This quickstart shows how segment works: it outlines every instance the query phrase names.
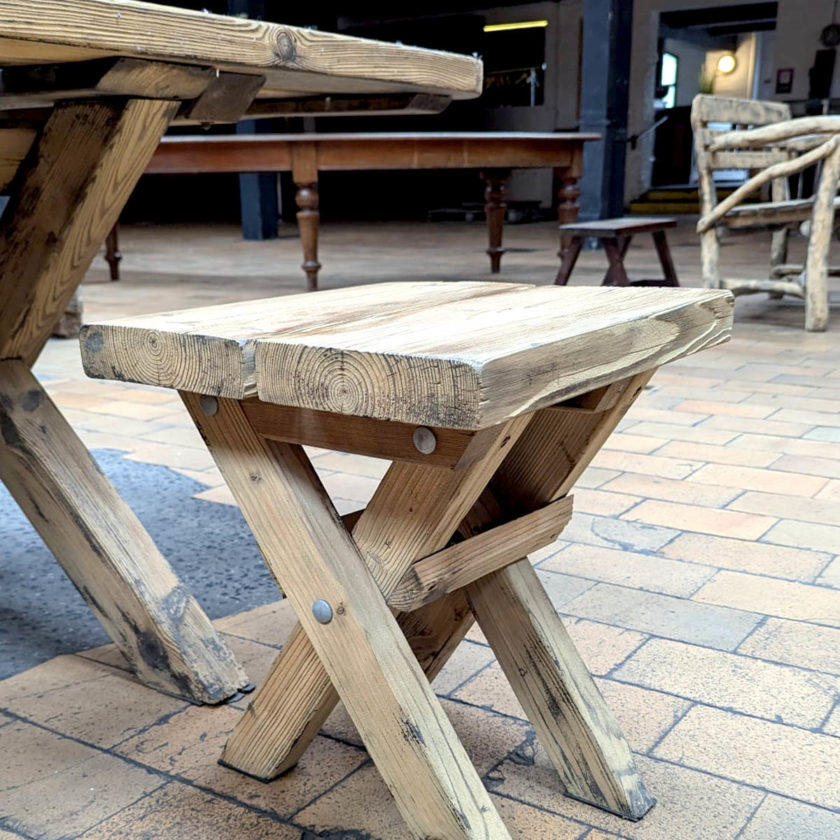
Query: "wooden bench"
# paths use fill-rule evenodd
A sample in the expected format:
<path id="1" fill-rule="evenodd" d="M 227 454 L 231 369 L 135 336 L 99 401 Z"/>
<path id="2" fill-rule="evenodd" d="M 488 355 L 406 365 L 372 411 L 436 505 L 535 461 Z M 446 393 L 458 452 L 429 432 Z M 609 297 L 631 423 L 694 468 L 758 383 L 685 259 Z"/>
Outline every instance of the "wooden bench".
<path id="1" fill-rule="evenodd" d="M 306 29 L 125 0 L 4 0 L 0 26 L 0 194 L 9 196 L 0 229 L 0 477 L 136 673 L 146 684 L 195 702 L 220 703 L 250 683 L 246 675 L 195 599 L 187 591 L 136 517 L 115 490 L 30 370 L 171 123 L 233 122 L 249 114 L 282 113 L 325 97 L 396 97 L 471 98 L 481 94 L 482 63 L 472 58 Z"/>
<path id="2" fill-rule="evenodd" d="M 267 780 L 293 767 L 341 698 L 415 837 L 509 840 L 508 833 L 429 685 L 476 618 L 570 796 L 631 819 L 640 819 L 653 803 L 637 771 L 628 745 L 565 630 L 526 554 L 553 541 L 572 515 L 571 488 L 660 364 L 727 340 L 732 324 L 732 296 L 724 291 L 558 287 L 476 282 L 381 284 L 126 319 L 84 327 L 80 342 L 87 375 L 177 388 L 253 532 L 266 562 L 295 609 L 300 622 L 225 747 L 222 763 Z M 369 455 L 393 461 L 365 510 L 339 518 L 301 444 Z"/>
<path id="3" fill-rule="evenodd" d="M 558 220 L 562 224 L 577 220 L 579 190 L 577 184 L 582 171 L 584 142 L 598 139 L 598 135 L 576 133 L 483 132 L 423 133 L 293 134 L 165 137 L 149 163 L 146 174 L 175 174 L 291 172 L 296 186 L 297 220 L 304 257 L 302 267 L 310 290 L 316 289 L 321 265 L 318 258 L 319 200 L 318 173 L 339 171 L 477 169 L 486 184 L 485 205 L 491 273 L 499 273 L 504 249 L 502 244 L 508 182 L 512 169 L 553 169 L 559 186 Z M 119 279 L 119 250 L 116 226 L 106 241 L 105 257 L 113 280 Z"/>
<path id="4" fill-rule="evenodd" d="M 588 238 L 596 238 L 602 242 L 609 262 L 609 267 L 601 285 L 636 286 L 679 286 L 677 275 L 664 230 L 676 227 L 676 219 L 669 218 L 625 217 L 588 222 L 560 225 L 561 235 L 570 237 L 570 243 L 563 256 L 563 260 L 555 281 L 559 285 L 566 285 L 577 261 L 584 242 Z M 652 235 L 664 276 L 659 279 L 629 279 L 624 266 L 624 259 L 634 236 L 646 233 Z"/>

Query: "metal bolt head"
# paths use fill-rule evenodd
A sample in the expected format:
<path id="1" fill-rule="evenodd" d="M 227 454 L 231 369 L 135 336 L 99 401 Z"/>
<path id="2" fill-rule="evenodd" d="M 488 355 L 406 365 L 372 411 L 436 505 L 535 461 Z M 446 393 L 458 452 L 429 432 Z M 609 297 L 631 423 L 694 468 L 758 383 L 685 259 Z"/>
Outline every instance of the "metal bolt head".
<path id="1" fill-rule="evenodd" d="M 218 401 L 215 397 L 208 395 L 201 395 L 200 400 L 200 406 L 204 414 L 208 416 L 213 416 L 217 413 L 219 408 Z"/>
<path id="2" fill-rule="evenodd" d="M 317 599 L 312 606 L 312 611 L 315 618 L 319 623 L 324 624 L 330 623 L 333 617 L 333 611 L 331 605 L 326 601 L 322 599 Z"/>
<path id="3" fill-rule="evenodd" d="M 436 438 L 432 430 L 426 427 L 417 427 L 413 434 L 413 442 L 417 450 L 421 453 L 427 455 L 431 454 L 435 451 L 436 445 Z"/>

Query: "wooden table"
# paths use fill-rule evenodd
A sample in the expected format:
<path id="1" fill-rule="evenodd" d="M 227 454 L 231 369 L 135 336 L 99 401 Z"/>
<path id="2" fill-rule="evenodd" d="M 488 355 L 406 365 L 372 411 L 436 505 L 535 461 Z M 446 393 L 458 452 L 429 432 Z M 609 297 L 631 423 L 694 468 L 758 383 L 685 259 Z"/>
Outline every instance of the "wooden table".
<path id="1" fill-rule="evenodd" d="M 318 172 L 369 170 L 410 170 L 477 169 L 486 183 L 485 196 L 489 255 L 492 273 L 500 272 L 507 182 L 513 169 L 533 168 L 554 170 L 559 184 L 558 218 L 561 225 L 577 221 L 579 190 L 577 184 L 582 171 L 583 143 L 598 139 L 598 135 L 577 133 L 462 132 L 458 133 L 393 133 L 182 136 L 164 138 L 147 168 L 147 174 L 184 174 L 273 172 L 291 171 L 296 185 L 297 219 L 304 256 L 303 268 L 309 289 L 316 290 L 319 269 L 318 250 L 319 203 Z M 119 257 L 116 230 L 107 239 L 106 258 L 110 265 L 112 279 L 117 279 Z"/>
<path id="2" fill-rule="evenodd" d="M 684 289 L 596 288 L 472 282 L 381 284 L 139 317 L 85 327 L 81 344 L 87 374 L 178 389 L 247 520 L 269 567 L 297 613 L 300 622 L 225 747 L 222 762 L 265 780 L 293 767 L 341 697 L 414 837 L 454 840 L 511 840 L 430 685 L 476 618 L 569 795 L 630 819 L 640 819 L 652 804 L 620 728 L 587 671 L 526 555 L 553 541 L 571 517 L 571 489 L 659 365 L 728 339 L 734 302 L 728 292 Z M 339 518 L 301 444 L 371 455 L 393 461 L 365 510 Z"/>
<path id="3" fill-rule="evenodd" d="M 11 196 L 0 231 L 0 476 L 137 674 L 147 684 L 197 702 L 220 702 L 248 684 L 247 677 L 194 598 L 180 583 L 135 516 L 118 495 L 30 370 L 41 350 L 172 121 L 195 123 L 231 122 L 251 113 L 307 111 L 326 93 L 363 111 L 366 97 L 377 97 L 377 107 L 438 107 L 450 98 L 477 97 L 482 87 L 482 63 L 471 58 L 344 37 L 328 33 L 122 0 L 2 0 L 0 22 L 0 187 Z"/>

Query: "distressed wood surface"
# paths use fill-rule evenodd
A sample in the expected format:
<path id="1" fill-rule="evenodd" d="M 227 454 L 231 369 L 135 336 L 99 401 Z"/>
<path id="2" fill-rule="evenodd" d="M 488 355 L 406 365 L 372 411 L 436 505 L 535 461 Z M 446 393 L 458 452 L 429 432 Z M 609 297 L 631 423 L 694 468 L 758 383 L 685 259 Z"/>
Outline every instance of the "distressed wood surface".
<path id="1" fill-rule="evenodd" d="M 412 565 L 388 600 L 389 605 L 402 611 L 409 612 L 467 585 L 555 541 L 571 519 L 572 511 L 572 497 L 566 497 L 510 522 L 498 525 L 418 561 Z"/>
<path id="2" fill-rule="evenodd" d="M 130 319 L 85 327 L 82 337 L 83 358 L 88 375 L 179 387 L 203 393 L 240 396 L 253 390 L 248 375 L 253 357 L 256 389 L 262 401 L 343 414 L 458 429 L 481 429 L 725 341 L 731 329 L 732 299 L 728 293 L 681 289 L 604 288 L 442 283 L 440 295 L 429 294 L 433 284 L 399 284 L 401 300 L 383 294 L 381 286 L 331 291 L 315 296 Z M 235 328 L 250 311 L 246 327 Z M 442 301 L 444 290 L 451 295 L 449 304 Z M 366 293 L 371 308 L 363 309 Z"/>
<path id="3" fill-rule="evenodd" d="M 21 163 L 29 151 L 37 136 L 37 129 L 32 126 L 20 125 L 0 129 L 0 192 L 6 194 L 19 169 Z"/>
<path id="4" fill-rule="evenodd" d="M 0 358 L 20 358 L 32 364 L 126 202 L 176 110 L 178 104 L 152 99 L 57 106 L 44 128 L 36 149 L 27 159 L 0 225 L 0 251 L 4 255 L 0 271 Z"/>
<path id="5" fill-rule="evenodd" d="M 21 361 L 0 361 L 0 477 L 141 680 L 156 689 L 197 702 L 218 703 L 240 690 L 249 680 L 194 598 L 180 583 L 136 517 L 115 490 L 42 388 Z"/>
<path id="6" fill-rule="evenodd" d="M 257 399 L 243 401 L 243 409 L 255 430 L 265 438 L 292 443 L 298 443 L 394 461 L 410 461 L 432 466 L 440 466 L 455 469 L 463 468 L 483 457 L 496 437 L 492 428 L 478 432 L 439 428 L 428 429 L 434 437 L 434 450 L 427 454 L 418 450 L 414 440 L 416 425 L 390 422 L 290 407 L 263 402 Z"/>
<path id="7" fill-rule="evenodd" d="M 0 27 L 0 55 L 5 63 L 50 63 L 113 56 L 125 56 L 208 66 L 232 72 L 265 75 L 268 80 L 263 92 L 267 96 L 297 92 L 337 93 L 406 91 L 417 90 L 463 98 L 477 97 L 482 91 L 482 65 L 479 60 L 465 56 L 349 37 L 315 30 L 182 9 L 129 0 L 3 0 Z"/>
<path id="8" fill-rule="evenodd" d="M 314 649 L 314 662 L 320 662 L 337 688 L 372 757 L 388 785 L 412 834 L 420 840 L 433 837 L 443 840 L 510 840 L 508 833 L 383 598 L 380 587 L 408 563 L 405 551 L 411 550 L 414 542 L 400 540 L 403 563 L 383 562 L 378 577 L 343 526 L 300 446 L 265 441 L 252 430 L 238 402 L 220 399 L 218 411 L 210 417 L 202 413 L 197 396 L 185 395 L 185 402 L 202 431 L 257 540 L 267 563 L 289 598 Z M 312 603 L 321 597 L 333 605 L 334 617 L 328 625 L 318 623 L 312 615 Z M 358 533 L 367 518 L 373 531 L 378 533 L 374 499 L 355 528 Z M 425 470 L 443 476 L 459 475 L 464 482 L 468 471 Z M 454 511 L 473 502 L 466 494 L 463 500 L 447 501 Z M 421 469 L 410 465 L 398 465 L 397 472 Z M 482 478 L 476 467 L 475 483 Z"/>
<path id="9" fill-rule="evenodd" d="M 85 373 L 93 378 L 120 379 L 239 399 L 257 393 L 254 355 L 257 338 L 282 331 L 285 335 L 308 331 L 314 322 L 339 326 L 351 322 L 360 324 L 389 320 L 393 315 L 426 308 L 431 301 L 438 303 L 529 288 L 525 285 L 469 281 L 456 283 L 431 282 L 378 284 L 323 292 L 316 296 L 289 296 L 213 306 L 85 326 L 80 337 Z"/>
<path id="10" fill-rule="evenodd" d="M 389 597 L 415 561 L 442 549 L 449 540 L 530 418 L 516 418 L 496 431 L 493 445 L 482 460 L 461 470 L 432 469 L 415 464 L 395 463 L 389 469 L 367 507 L 352 529 L 353 537 L 385 599 Z M 226 744 L 222 759 L 224 763 L 263 779 L 269 779 L 294 766 L 334 707 L 337 697 L 326 672 L 304 634 L 294 632 L 281 653 L 269 677 L 257 691 L 247 711 Z M 285 707 L 281 699 L 285 690 L 299 691 L 308 700 L 290 709 Z M 192 417 L 201 425 L 202 419 L 191 410 Z M 191 406 L 191 398 L 185 397 L 186 405 Z"/>

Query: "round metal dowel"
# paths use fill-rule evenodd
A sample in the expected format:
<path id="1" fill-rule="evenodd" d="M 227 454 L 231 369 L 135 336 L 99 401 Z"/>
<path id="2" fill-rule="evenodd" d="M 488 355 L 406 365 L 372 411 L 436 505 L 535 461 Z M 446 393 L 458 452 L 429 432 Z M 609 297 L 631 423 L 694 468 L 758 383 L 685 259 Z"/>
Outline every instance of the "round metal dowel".
<path id="1" fill-rule="evenodd" d="M 217 413 L 219 408 L 218 401 L 215 397 L 208 395 L 201 395 L 200 400 L 200 406 L 205 415 L 209 416 L 213 416 Z"/>
<path id="2" fill-rule="evenodd" d="M 417 450 L 421 453 L 427 455 L 431 454 L 435 451 L 436 445 L 436 438 L 432 430 L 426 427 L 417 427 L 413 434 L 413 442 Z"/>
<path id="3" fill-rule="evenodd" d="M 327 624 L 333 619 L 333 612 L 332 608 L 328 602 L 322 599 L 317 599 L 312 606 L 312 611 L 315 618 L 320 624 Z"/>

